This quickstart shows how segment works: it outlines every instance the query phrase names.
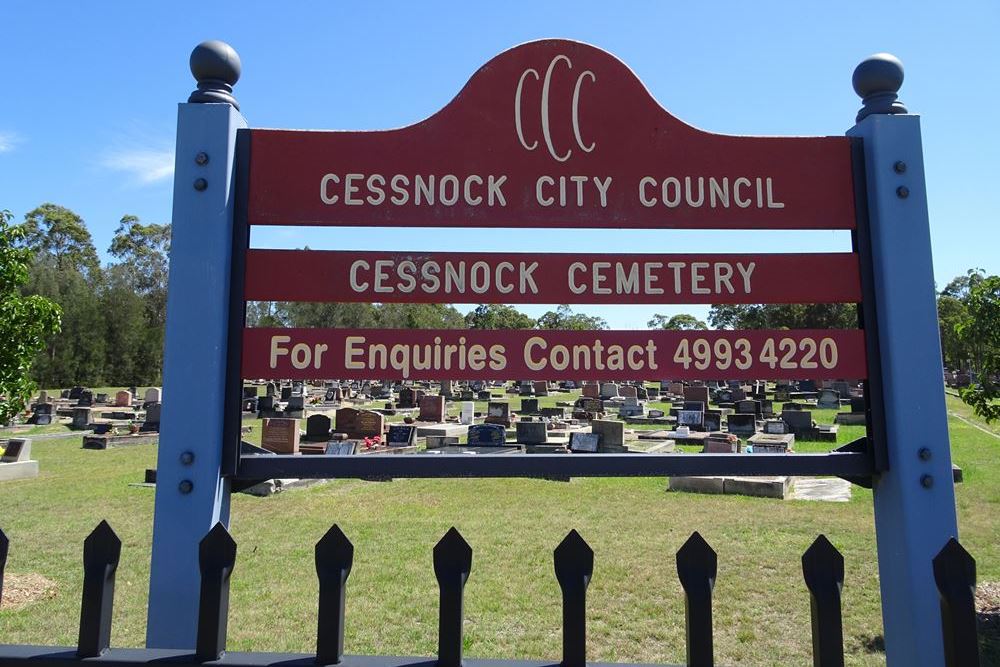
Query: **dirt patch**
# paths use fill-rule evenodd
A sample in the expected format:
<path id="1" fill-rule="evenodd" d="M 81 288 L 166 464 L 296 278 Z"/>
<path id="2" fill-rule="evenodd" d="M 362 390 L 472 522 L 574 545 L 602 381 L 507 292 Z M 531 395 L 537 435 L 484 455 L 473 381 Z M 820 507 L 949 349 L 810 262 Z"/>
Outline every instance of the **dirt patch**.
<path id="1" fill-rule="evenodd" d="M 17 609 L 37 601 L 54 597 L 56 593 L 56 583 L 41 575 L 33 573 L 23 574 L 7 573 L 4 578 L 2 594 L 0 605 L 4 610 L 10 610 Z"/>

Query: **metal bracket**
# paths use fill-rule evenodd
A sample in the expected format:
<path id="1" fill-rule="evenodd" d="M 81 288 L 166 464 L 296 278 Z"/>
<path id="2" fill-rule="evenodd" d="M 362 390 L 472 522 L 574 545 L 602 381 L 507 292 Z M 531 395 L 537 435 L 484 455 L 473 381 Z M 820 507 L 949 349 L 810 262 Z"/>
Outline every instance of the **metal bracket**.
<path id="1" fill-rule="evenodd" d="M 868 437 L 862 437 L 833 450 L 836 453 L 862 453 L 867 455 L 871 463 L 871 469 L 874 470 L 874 450 L 871 441 Z M 840 478 L 845 480 L 860 487 L 870 489 L 873 487 L 874 475 L 878 473 L 873 472 L 872 476 L 847 476 L 841 475 Z"/>

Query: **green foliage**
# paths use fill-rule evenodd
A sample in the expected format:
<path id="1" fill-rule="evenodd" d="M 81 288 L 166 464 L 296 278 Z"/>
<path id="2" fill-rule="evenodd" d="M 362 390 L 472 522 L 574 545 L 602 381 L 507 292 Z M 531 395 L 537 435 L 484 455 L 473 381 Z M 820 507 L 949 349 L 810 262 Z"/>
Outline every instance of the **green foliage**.
<path id="1" fill-rule="evenodd" d="M 538 329 L 561 330 L 602 330 L 608 328 L 607 322 L 602 318 L 595 316 L 589 316 L 582 313 L 573 313 L 569 305 L 559 305 L 556 311 L 548 311 L 537 320 Z"/>
<path id="2" fill-rule="evenodd" d="M 709 317 L 710 324 L 716 329 L 792 329 L 831 328 L 835 329 L 856 328 L 858 324 L 857 307 L 853 304 L 720 304 L 711 306 Z"/>
<path id="3" fill-rule="evenodd" d="M 647 322 L 647 327 L 651 329 L 678 330 L 707 330 L 706 323 L 689 314 L 682 313 L 670 317 L 660 314 L 655 314 L 652 319 Z"/>
<path id="4" fill-rule="evenodd" d="M 1000 419 L 1000 351 L 1000 276 L 987 276 L 976 280 L 970 285 L 965 303 L 968 317 L 955 327 L 959 338 L 971 353 L 972 369 L 976 374 L 975 382 L 970 386 L 961 390 L 962 400 L 972 407 L 979 416 L 990 422 Z"/>
<path id="5" fill-rule="evenodd" d="M 511 306 L 503 304 L 480 304 L 476 309 L 465 315 L 466 326 L 471 329 L 529 329 L 534 328 L 536 324 L 535 320 Z"/>
<path id="6" fill-rule="evenodd" d="M 24 226 L 10 226 L 11 214 L 5 210 L 0 212 L 0 340 L 4 341 L 0 349 L 0 424 L 6 424 L 25 407 L 35 388 L 30 372 L 31 361 L 52 335 L 60 330 L 60 310 L 58 305 L 38 295 L 21 296 L 20 288 L 27 282 L 33 253 L 23 245 L 27 231 Z"/>
<path id="7" fill-rule="evenodd" d="M 61 270 L 73 269 L 85 274 L 99 270 L 99 260 L 90 235 L 82 218 L 71 210 L 51 203 L 45 203 L 25 215 L 24 232 L 21 242 L 37 255 L 50 255 L 55 258 L 56 267 Z"/>

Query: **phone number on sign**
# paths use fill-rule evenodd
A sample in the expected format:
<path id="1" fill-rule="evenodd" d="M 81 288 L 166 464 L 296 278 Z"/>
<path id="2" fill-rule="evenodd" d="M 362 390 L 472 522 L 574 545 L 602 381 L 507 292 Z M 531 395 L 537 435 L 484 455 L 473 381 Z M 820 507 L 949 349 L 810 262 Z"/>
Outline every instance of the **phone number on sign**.
<path id="1" fill-rule="evenodd" d="M 707 370 L 711 368 L 722 371 L 731 369 L 746 370 L 752 367 L 755 361 L 772 369 L 833 369 L 837 366 L 839 355 L 836 341 L 829 337 L 818 340 L 809 337 L 796 339 L 787 337 L 779 339 L 766 338 L 757 350 L 747 338 L 739 338 L 733 341 L 721 337 L 713 341 L 703 338 L 683 339 L 678 343 L 672 361 L 685 369 Z"/>

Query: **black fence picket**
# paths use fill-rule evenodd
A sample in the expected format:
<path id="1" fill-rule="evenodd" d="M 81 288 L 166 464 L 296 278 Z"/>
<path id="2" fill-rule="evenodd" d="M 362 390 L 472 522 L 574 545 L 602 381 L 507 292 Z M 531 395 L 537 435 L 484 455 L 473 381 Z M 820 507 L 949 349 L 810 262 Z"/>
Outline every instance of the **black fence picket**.
<path id="1" fill-rule="evenodd" d="M 461 667 L 463 651 L 463 628 L 464 618 L 463 607 L 464 587 L 471 571 L 472 549 L 456 528 L 452 527 L 435 546 L 433 552 L 433 563 L 435 575 L 440 588 L 438 667 Z"/>
<path id="2" fill-rule="evenodd" d="M 676 557 L 678 574 L 685 596 L 687 663 L 688 667 L 711 667 L 714 663 L 712 619 L 712 593 L 717 573 L 717 554 L 696 530 L 678 551 Z"/>
<path id="3" fill-rule="evenodd" d="M 315 546 L 315 562 L 319 583 L 318 621 L 316 663 L 323 665 L 340 663 L 343 657 L 346 601 L 346 582 L 352 569 L 354 549 L 353 545 L 336 523 Z"/>
<path id="4" fill-rule="evenodd" d="M 2 605 L 3 595 L 3 585 L 5 568 L 9 551 L 9 539 L 3 530 L 0 528 L 0 605 Z"/>
<path id="5" fill-rule="evenodd" d="M 814 667 L 843 667 L 844 663 L 842 618 L 841 613 L 841 596 L 845 573 L 843 557 L 824 535 L 819 535 L 802 557 L 802 565 L 805 582 L 810 594 L 812 630 L 813 661 Z"/>
<path id="6" fill-rule="evenodd" d="M 230 667 L 255 667 L 313 663 L 323 665 L 355 662 L 344 657 L 346 583 L 353 565 L 354 546 L 337 525 L 333 525 L 315 546 L 315 564 L 319 582 L 316 656 L 295 654 L 225 653 L 230 576 L 235 564 L 237 545 L 223 524 L 216 524 L 199 545 L 201 584 L 195 652 L 167 649 L 109 649 L 115 576 L 121 553 L 121 541 L 103 520 L 84 541 L 84 576 L 78 650 L 44 647 L 0 644 L 0 663 L 6 667 L 43 667 L 56 661 L 63 667 L 106 664 L 118 667 L 139 667 L 152 664 L 194 664 L 220 660 Z M 952 538 L 933 560 L 934 577 L 940 594 L 946 667 L 980 665 L 974 597 L 976 577 L 975 560 Z M 843 555 L 821 534 L 802 556 L 803 574 L 811 599 L 813 665 L 824 667 L 844 665 L 841 597 L 845 571 Z M 685 596 L 687 666 L 714 665 L 712 596 L 718 568 L 717 553 L 696 531 L 676 553 L 677 571 Z M 453 526 L 433 548 L 433 567 L 440 589 L 437 667 L 462 667 L 463 659 L 464 588 L 471 571 L 472 548 Z M 563 653 L 561 667 L 586 667 L 586 593 L 593 575 L 594 552 L 576 530 L 571 530 L 553 552 L 554 569 L 563 597 Z M 364 664 L 391 667 L 428 667 L 431 661 L 384 656 Z M 468 660 L 469 667 L 532 667 L 538 662 L 524 661 Z M 0 601 L 10 541 L 0 529 Z M 615 667 L 602 662 L 599 667 Z"/>
<path id="7" fill-rule="evenodd" d="M 199 565 L 201 576 L 196 647 L 196 657 L 203 661 L 220 659 L 225 650 L 228 616 L 229 596 L 229 579 L 235 564 L 237 545 L 223 524 L 217 522 L 199 544 Z"/>
<path id="8" fill-rule="evenodd" d="M 976 667 L 980 665 L 975 604 L 976 562 L 955 538 L 951 538 L 933 560 L 933 569 L 936 586 L 939 591 L 946 667 Z"/>
<path id="9" fill-rule="evenodd" d="M 562 592 L 563 602 L 563 652 L 562 667 L 584 667 L 586 663 L 586 592 L 593 574 L 594 562 L 594 552 L 574 528 L 563 540 L 554 551 L 554 564 L 556 576 Z"/>
<path id="10" fill-rule="evenodd" d="M 110 648 L 110 640 L 115 582 L 115 576 L 121 553 L 121 541 L 107 522 L 102 520 L 84 541 L 84 573 L 77 655 L 82 658 L 96 657 L 104 654 Z"/>

